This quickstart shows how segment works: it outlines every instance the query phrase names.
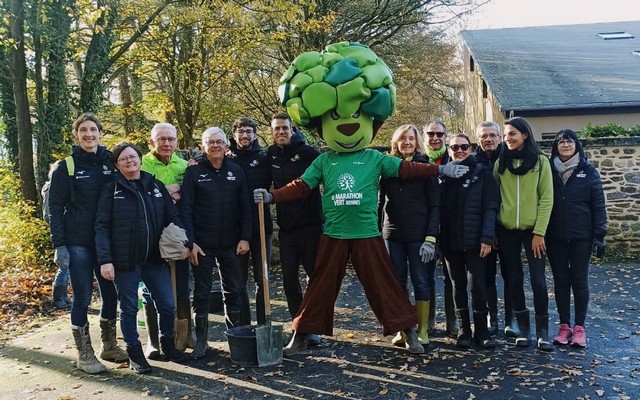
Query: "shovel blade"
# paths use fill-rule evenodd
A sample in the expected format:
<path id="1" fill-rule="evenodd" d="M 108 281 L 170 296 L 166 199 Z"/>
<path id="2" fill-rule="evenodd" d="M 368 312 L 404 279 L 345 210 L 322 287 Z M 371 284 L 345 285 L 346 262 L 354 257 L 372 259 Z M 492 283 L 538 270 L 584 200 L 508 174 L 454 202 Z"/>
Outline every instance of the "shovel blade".
<path id="1" fill-rule="evenodd" d="M 264 325 L 260 325 L 256 327 L 256 342 L 258 363 L 260 367 L 265 366 L 281 364 L 283 355 L 283 335 L 282 326 L 273 326 L 269 323 Z"/>

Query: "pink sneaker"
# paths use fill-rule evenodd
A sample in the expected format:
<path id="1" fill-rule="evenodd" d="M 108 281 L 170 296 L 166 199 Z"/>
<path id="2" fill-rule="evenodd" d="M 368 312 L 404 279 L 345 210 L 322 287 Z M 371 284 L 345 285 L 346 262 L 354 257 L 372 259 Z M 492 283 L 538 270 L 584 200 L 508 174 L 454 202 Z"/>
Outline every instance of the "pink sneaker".
<path id="1" fill-rule="evenodd" d="M 559 328 L 559 330 L 553 341 L 555 345 L 565 345 L 569 344 L 569 340 L 572 335 L 572 331 L 569 325 L 567 324 L 561 324 Z"/>
<path id="2" fill-rule="evenodd" d="M 573 336 L 570 345 L 574 347 L 579 347 L 583 348 L 586 347 L 586 334 L 585 330 L 583 326 L 575 325 L 573 331 Z"/>

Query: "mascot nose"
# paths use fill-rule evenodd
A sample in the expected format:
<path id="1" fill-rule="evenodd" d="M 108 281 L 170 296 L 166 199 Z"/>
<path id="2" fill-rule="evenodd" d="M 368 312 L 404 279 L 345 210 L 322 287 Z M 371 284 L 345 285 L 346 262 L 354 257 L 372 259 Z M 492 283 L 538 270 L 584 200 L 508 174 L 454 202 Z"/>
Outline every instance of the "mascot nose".
<path id="1" fill-rule="evenodd" d="M 342 124 L 337 126 L 337 130 L 344 135 L 349 136 L 353 135 L 353 134 L 359 130 L 360 124 L 358 123 L 351 123 L 349 124 Z"/>

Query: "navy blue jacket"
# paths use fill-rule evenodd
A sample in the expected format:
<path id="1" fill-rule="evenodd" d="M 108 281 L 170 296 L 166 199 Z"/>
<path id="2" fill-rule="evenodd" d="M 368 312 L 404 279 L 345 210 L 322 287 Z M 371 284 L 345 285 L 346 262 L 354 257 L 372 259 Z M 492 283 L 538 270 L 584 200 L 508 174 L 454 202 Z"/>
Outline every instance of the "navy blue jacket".
<path id="1" fill-rule="evenodd" d="M 301 133 L 295 132 L 291 138 L 290 144 L 281 148 L 274 144 L 268 148 L 268 155 L 270 159 L 273 184 L 275 190 L 283 187 L 295 179 L 300 177 L 313 161 L 319 156 L 320 152 L 315 148 L 306 144 L 304 138 Z M 308 196 L 294 201 L 276 204 L 277 220 L 280 229 L 284 231 L 290 231 L 307 226 L 321 224 L 323 223 L 322 205 L 319 188 L 314 188 Z"/>
<path id="2" fill-rule="evenodd" d="M 240 240 L 250 241 L 252 237 L 252 202 L 249 201 L 247 180 L 241 167 L 225 158 L 220 169 L 216 170 L 206 157 L 196 165 L 189 166 L 186 171 L 181 189 L 181 214 L 189 240 L 190 245 L 195 242 L 202 248 L 223 249 L 231 247 L 235 248 Z"/>
<path id="3" fill-rule="evenodd" d="M 440 190 L 438 180 L 434 178 L 416 178 L 405 180 L 397 178 L 383 178 L 380 183 L 379 206 L 379 221 L 384 239 L 402 242 L 423 242 L 426 236 L 437 237 L 439 233 L 440 217 Z M 428 159 L 420 153 L 416 153 L 411 161 L 427 163 Z"/>
<path id="4" fill-rule="evenodd" d="M 271 185 L 271 168 L 267 154 L 267 149 L 260 146 L 257 139 L 253 142 L 251 149 L 239 149 L 235 140 L 231 139 L 230 150 L 232 153 L 229 160 L 238 164 L 243 170 L 247 179 L 250 203 L 253 203 L 253 190 L 259 188 L 269 188 Z M 265 226 L 265 232 L 270 235 L 273 231 L 273 226 L 269 204 L 264 204 Z M 259 216 L 257 206 L 253 205 L 252 212 L 253 227 L 252 232 L 254 236 L 259 237 Z"/>
<path id="5" fill-rule="evenodd" d="M 553 160 L 551 163 L 554 187 L 554 203 L 550 220 L 546 233 L 546 239 L 565 242 L 569 241 L 590 240 L 594 239 L 603 240 L 607 233 L 607 219 L 603 189 L 599 173 L 595 168 L 586 158 L 582 158 L 578 166 L 565 184 L 556 169 Z"/>
<path id="6" fill-rule="evenodd" d="M 178 211 L 164 185 L 151 174 L 141 171 L 141 176 L 139 180 L 127 180 L 120 172 L 115 172 L 115 179 L 104 187 L 100 195 L 95 225 L 97 259 L 99 264 L 113 263 L 115 270 L 131 270 L 137 265 L 146 261 L 153 262 L 160 262 L 159 240 L 163 229 L 172 222 L 182 228 L 182 223 L 178 216 Z"/>
<path id="7" fill-rule="evenodd" d="M 497 212 L 499 207 L 499 193 L 491 172 L 484 168 L 483 164 L 476 164 L 474 156 L 470 156 L 462 163 L 470 166 L 470 171 L 461 178 L 456 179 L 446 178 L 442 185 L 442 194 L 443 212 L 441 236 L 445 255 L 454 251 L 479 251 L 481 243 L 492 245 L 495 238 L 495 229 Z"/>
<path id="8" fill-rule="evenodd" d="M 96 153 L 89 153 L 79 147 L 75 146 L 72 150 L 75 174 L 73 178 L 68 176 L 67 166 L 65 161 L 58 162 L 52 175 L 49 196 L 49 202 L 51 237 L 54 247 L 73 245 L 95 247 L 95 232 L 94 227 L 98 200 L 103 186 L 113 180 L 114 167 L 110 159 L 111 153 L 103 146 L 99 146 Z"/>

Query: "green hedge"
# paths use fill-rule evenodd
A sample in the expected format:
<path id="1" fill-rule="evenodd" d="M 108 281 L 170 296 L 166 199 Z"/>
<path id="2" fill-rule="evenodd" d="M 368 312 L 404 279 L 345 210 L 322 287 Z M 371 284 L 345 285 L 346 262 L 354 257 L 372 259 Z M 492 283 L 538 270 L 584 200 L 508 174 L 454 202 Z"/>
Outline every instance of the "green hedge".
<path id="1" fill-rule="evenodd" d="M 620 125 L 614 123 L 610 123 L 605 125 L 597 125 L 595 126 L 590 124 L 586 125 L 580 133 L 580 137 L 587 138 L 616 137 L 635 137 L 640 136 L 640 124 L 630 128 L 626 128 Z"/>

